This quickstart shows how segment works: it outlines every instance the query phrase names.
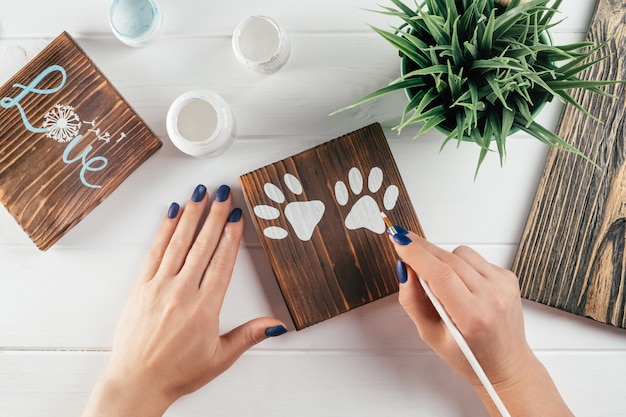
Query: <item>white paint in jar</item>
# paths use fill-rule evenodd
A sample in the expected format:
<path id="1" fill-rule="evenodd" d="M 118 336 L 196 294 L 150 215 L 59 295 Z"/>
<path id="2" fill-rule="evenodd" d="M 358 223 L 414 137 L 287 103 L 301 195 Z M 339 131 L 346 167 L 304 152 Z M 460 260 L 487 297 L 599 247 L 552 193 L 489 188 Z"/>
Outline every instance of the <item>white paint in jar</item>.
<path id="1" fill-rule="evenodd" d="M 180 110 L 177 122 L 177 128 L 181 135 L 188 140 L 194 142 L 201 142 L 207 140 L 217 128 L 217 113 L 211 104 L 204 100 L 200 99 L 190 99 Z"/>
<path id="2" fill-rule="evenodd" d="M 195 157 L 212 157 L 220 155 L 227 150 L 235 138 L 236 130 L 234 115 L 230 107 L 222 97 L 213 92 L 204 90 L 195 90 L 186 93 L 177 98 L 171 105 L 166 118 L 166 125 L 168 134 L 173 144 L 181 151 Z"/>
<path id="3" fill-rule="evenodd" d="M 238 60 L 252 70 L 263 73 L 273 73 L 280 69 L 288 60 L 290 53 L 290 44 L 289 39 L 283 29 L 272 19 L 266 16 L 255 15 L 250 17 L 239 23 L 234 32 L 232 39 L 233 52 Z"/>

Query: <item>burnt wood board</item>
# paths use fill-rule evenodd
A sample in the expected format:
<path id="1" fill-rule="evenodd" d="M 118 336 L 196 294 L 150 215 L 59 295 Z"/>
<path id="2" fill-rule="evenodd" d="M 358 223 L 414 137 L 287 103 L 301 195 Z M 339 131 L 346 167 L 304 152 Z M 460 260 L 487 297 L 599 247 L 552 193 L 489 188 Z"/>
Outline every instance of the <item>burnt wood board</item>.
<path id="1" fill-rule="evenodd" d="M 596 122 L 570 105 L 565 106 L 557 131 L 558 135 L 581 150 L 599 165 L 599 170 L 578 156 L 558 150 L 551 150 L 546 163 L 512 269 L 519 277 L 523 297 L 579 315 L 626 329 L 626 175 L 626 105 L 624 84 L 606 89 L 617 98 L 605 97 L 575 90 L 573 96 L 602 122 Z M 613 37 L 601 54 L 608 54 L 609 58 L 583 73 L 580 78 L 600 80 L 626 79 L 626 3 L 622 0 L 599 0 L 586 38 L 598 44 Z"/>
<path id="2" fill-rule="evenodd" d="M 62 33 L 13 77 L 0 88 L 0 200 L 36 245 L 43 251 L 49 248 L 100 203 L 143 162 L 161 146 L 161 142 L 132 109 L 68 33 Z"/>
<path id="3" fill-rule="evenodd" d="M 241 176 L 240 181 L 253 222 L 295 325 L 298 330 L 348 311 L 396 292 L 399 288 L 394 266 L 397 258 L 380 214 L 385 211 L 392 222 L 424 235 L 380 125 L 374 124 Z"/>

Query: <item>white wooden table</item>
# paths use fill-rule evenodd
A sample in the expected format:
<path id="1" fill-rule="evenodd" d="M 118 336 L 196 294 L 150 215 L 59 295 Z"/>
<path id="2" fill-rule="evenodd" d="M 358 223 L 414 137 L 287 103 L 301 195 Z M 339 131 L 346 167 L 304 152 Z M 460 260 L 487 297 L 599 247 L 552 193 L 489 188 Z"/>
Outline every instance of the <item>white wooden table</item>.
<path id="1" fill-rule="evenodd" d="M 110 32 L 107 20 L 109 1 L 0 0 L 0 83 L 6 80 L 60 31 L 70 32 L 163 141 L 165 146 L 46 254 L 38 251 L 4 208 L 0 208 L 0 417 L 64 417 L 80 415 L 90 390 L 106 363 L 116 322 L 142 267 L 157 226 L 171 201 L 185 202 L 198 182 L 213 191 L 222 183 L 232 184 L 236 205 L 245 206 L 236 178 L 247 172 L 376 121 L 382 123 L 413 202 L 430 240 L 447 248 L 468 243 L 493 262 L 508 267 L 512 262 L 548 149 L 522 133 L 509 138 L 507 162 L 502 169 L 495 154 L 485 162 L 475 183 L 472 178 L 478 153 L 475 146 L 450 147 L 438 154 L 442 136 L 436 132 L 412 141 L 411 131 L 399 137 L 391 130 L 405 101 L 402 93 L 330 118 L 328 113 L 388 82 L 400 73 L 397 53 L 365 25 L 365 21 L 387 28 L 388 18 L 361 9 L 378 8 L 374 0 L 318 0 L 314 2 L 270 0 L 235 0 L 227 2 L 192 0 L 160 0 L 165 14 L 165 33 L 146 49 L 132 49 L 119 42 Z M 258 345 L 212 384 L 174 404 L 166 416 L 482 416 L 486 414 L 470 388 L 438 359 L 419 338 L 393 295 L 297 333 L 293 332 Z M 626 332 L 534 303 L 524 301 L 528 340 L 551 372 L 571 408 L 579 416 L 626 416 Z M 198 160 L 181 154 L 169 141 L 165 131 L 165 116 L 170 103 L 182 92 L 200 88 L 215 90 L 231 104 L 237 117 L 239 136 L 231 150 L 214 160 Z M 258 315 L 274 315 L 289 322 L 287 311 L 247 214 L 248 226 L 221 318 L 225 330 Z M 273 16 L 290 34 L 293 54 L 284 69 L 265 77 L 240 66 L 232 53 L 230 36 L 238 21 L 254 13 Z M 595 1 L 581 0 L 563 5 L 564 22 L 552 33 L 556 43 L 573 42 L 584 38 Z M 561 108 L 553 102 L 542 113 L 539 119 L 554 130 Z"/>

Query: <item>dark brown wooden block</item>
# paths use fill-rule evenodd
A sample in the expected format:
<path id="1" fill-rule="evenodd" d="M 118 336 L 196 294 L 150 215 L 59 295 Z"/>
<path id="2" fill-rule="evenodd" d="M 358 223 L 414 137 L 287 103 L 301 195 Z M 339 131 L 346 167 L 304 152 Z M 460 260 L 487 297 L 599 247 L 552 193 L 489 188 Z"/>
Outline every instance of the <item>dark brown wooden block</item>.
<path id="1" fill-rule="evenodd" d="M 143 162 L 160 147 L 161 143 L 70 36 L 64 32 L 31 61 L 0 89 L 0 200 L 38 247 L 45 251 L 102 201 Z"/>
<path id="2" fill-rule="evenodd" d="M 602 97 L 584 92 L 575 92 L 575 98 L 603 122 L 597 123 L 569 105 L 565 107 L 557 133 L 584 152 L 600 165 L 600 170 L 580 158 L 562 151 L 551 151 L 547 161 L 513 267 L 520 279 L 522 295 L 526 298 L 626 329 L 626 204 L 626 105 L 624 84 L 610 89 L 617 99 Z M 608 59 L 584 73 L 581 78 L 594 79 L 626 79 L 626 3 L 622 0 L 599 0 L 587 38 L 599 44 L 614 35 L 603 54 L 610 54 Z"/>
<path id="3" fill-rule="evenodd" d="M 392 222 L 421 234 L 422 229 L 410 201 L 380 125 L 375 124 L 239 177 L 245 198 L 263 247 L 271 265 L 295 325 L 298 330 L 396 292 L 398 287 L 394 266 L 397 259 L 379 212 L 385 211 Z"/>

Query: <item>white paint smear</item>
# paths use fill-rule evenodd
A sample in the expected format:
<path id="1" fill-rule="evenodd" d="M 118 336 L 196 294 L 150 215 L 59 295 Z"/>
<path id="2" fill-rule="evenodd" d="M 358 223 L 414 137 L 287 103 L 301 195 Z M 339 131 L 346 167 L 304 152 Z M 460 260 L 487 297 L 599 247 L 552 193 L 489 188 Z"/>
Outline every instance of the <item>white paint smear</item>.
<path id="1" fill-rule="evenodd" d="M 363 178 L 361 173 L 359 169 L 355 167 L 349 170 L 348 179 L 352 192 L 357 195 L 360 194 L 363 188 Z"/>
<path id="2" fill-rule="evenodd" d="M 321 220 L 325 209 L 324 203 L 318 200 L 312 200 L 314 201 L 302 202 L 292 202 L 285 207 L 285 215 L 299 239 L 303 241 L 307 241 L 311 239 L 314 229 Z"/>
<path id="3" fill-rule="evenodd" d="M 264 186 L 264 190 L 266 195 L 273 201 L 280 204 L 284 203 L 285 199 L 285 197 L 282 191 L 275 185 L 271 183 L 266 183 Z"/>
<path id="4" fill-rule="evenodd" d="M 264 235 L 269 238 L 278 240 L 286 238 L 288 234 L 287 230 L 283 229 L 284 228 L 273 226 L 271 226 L 264 229 Z"/>
<path id="5" fill-rule="evenodd" d="M 297 195 L 298 195 L 302 194 L 303 190 L 302 186 L 299 180 L 293 175 L 288 173 L 284 175 L 284 180 L 285 184 L 289 189 L 292 192 Z"/>
<path id="6" fill-rule="evenodd" d="M 280 217 L 280 211 L 272 206 L 263 205 L 259 205 L 254 207 L 253 211 L 257 217 L 267 220 L 271 220 L 276 219 Z"/>
<path id="7" fill-rule="evenodd" d="M 343 181 L 338 181 L 335 185 L 335 197 L 337 202 L 342 206 L 346 205 L 348 201 L 349 197 L 348 191 L 347 187 Z"/>
<path id="8" fill-rule="evenodd" d="M 383 203 L 386 210 L 390 210 L 394 208 L 398 199 L 399 195 L 399 190 L 397 186 L 393 185 L 392 185 L 387 188 L 387 189 L 384 194 Z"/>

